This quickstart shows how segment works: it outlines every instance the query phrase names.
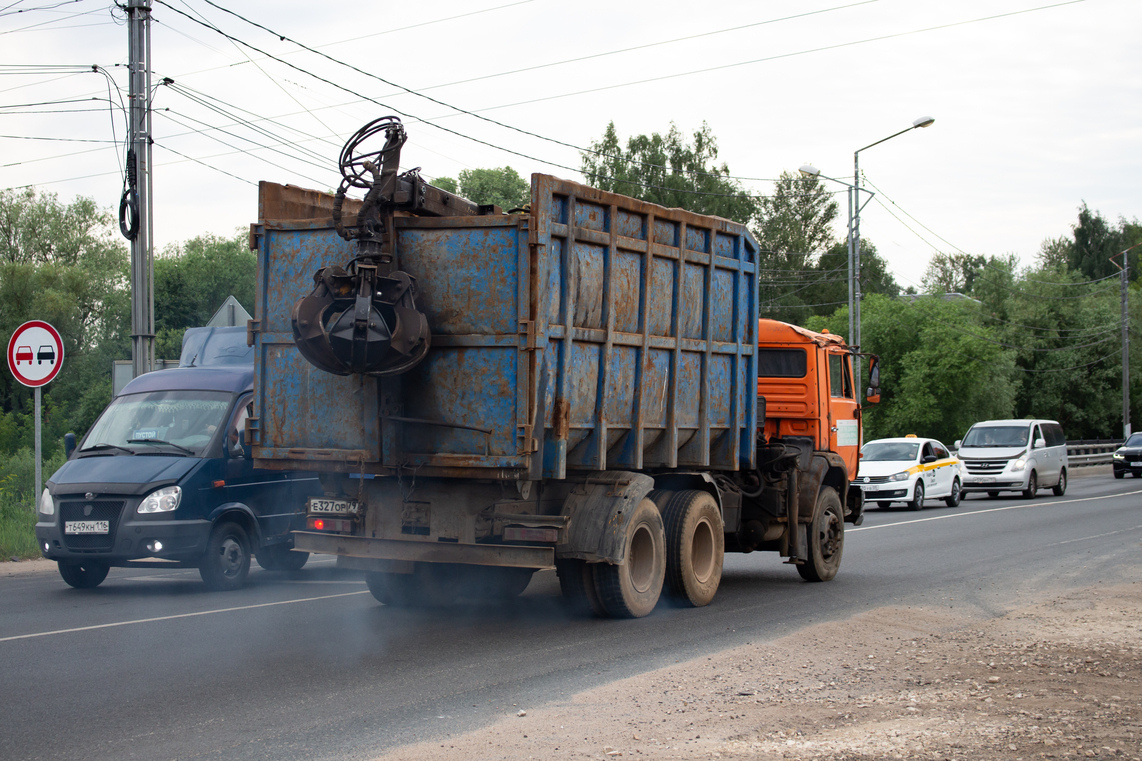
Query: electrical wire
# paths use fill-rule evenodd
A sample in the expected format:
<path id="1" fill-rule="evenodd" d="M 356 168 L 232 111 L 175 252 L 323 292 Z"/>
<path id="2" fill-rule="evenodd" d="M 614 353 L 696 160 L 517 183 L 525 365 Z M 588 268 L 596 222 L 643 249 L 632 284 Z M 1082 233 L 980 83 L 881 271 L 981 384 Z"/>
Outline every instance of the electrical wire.
<path id="1" fill-rule="evenodd" d="M 200 159 L 189 156 L 167 146 L 161 142 L 155 141 L 154 145 L 181 157 L 186 160 L 196 163 L 237 180 L 244 183 L 257 187 L 258 183 L 240 177 L 220 168 L 207 163 Z"/>

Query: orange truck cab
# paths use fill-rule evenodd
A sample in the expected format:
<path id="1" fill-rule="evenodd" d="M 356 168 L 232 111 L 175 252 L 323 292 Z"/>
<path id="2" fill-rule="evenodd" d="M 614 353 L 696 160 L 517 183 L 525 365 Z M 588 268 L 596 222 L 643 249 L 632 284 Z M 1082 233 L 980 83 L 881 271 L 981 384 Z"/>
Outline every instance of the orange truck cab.
<path id="1" fill-rule="evenodd" d="M 844 521 L 859 525 L 863 518 L 863 502 L 859 489 L 848 490 L 850 481 L 856 477 L 862 440 L 861 409 L 854 382 L 852 362 L 857 353 L 838 335 L 827 332 L 816 332 L 780 321 L 761 319 L 759 323 L 758 376 L 759 418 L 765 419 L 759 426 L 760 445 L 772 451 L 772 459 L 795 448 L 799 454 L 796 466 L 802 511 L 811 510 L 822 489 L 833 489 L 844 507 Z M 870 362 L 868 401 L 878 401 L 879 373 L 874 356 Z"/>

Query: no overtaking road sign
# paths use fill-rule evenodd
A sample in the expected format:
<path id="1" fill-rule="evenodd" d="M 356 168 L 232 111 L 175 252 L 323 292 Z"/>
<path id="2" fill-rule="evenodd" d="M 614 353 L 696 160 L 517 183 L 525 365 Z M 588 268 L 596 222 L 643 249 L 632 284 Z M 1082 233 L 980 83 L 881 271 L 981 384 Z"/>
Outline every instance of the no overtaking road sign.
<path id="1" fill-rule="evenodd" d="M 32 320 L 21 325 L 13 334 L 9 342 L 7 352 L 8 367 L 17 381 L 26 386 L 36 388 L 45 385 L 55 378 L 59 371 L 63 360 L 63 347 L 62 340 L 57 330 L 50 324 L 40 320 Z"/>

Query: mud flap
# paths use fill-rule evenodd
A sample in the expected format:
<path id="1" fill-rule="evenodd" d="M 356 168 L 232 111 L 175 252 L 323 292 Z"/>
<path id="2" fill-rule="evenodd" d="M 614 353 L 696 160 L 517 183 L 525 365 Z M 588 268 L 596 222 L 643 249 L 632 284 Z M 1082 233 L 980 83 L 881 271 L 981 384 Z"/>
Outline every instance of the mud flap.
<path id="1" fill-rule="evenodd" d="M 634 514 L 634 509 L 654 487 L 654 480 L 646 475 L 623 471 L 607 471 L 593 475 L 574 486 L 564 502 L 561 514 L 568 517 L 568 525 L 563 542 L 556 545 L 556 559 L 580 559 L 590 562 L 605 562 L 619 565 L 625 560 L 627 527 Z"/>

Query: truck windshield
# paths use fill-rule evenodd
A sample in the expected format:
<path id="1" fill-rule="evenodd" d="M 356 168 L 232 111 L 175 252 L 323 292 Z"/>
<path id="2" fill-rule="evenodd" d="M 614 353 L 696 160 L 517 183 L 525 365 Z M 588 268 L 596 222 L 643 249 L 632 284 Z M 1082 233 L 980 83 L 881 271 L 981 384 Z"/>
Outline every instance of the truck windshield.
<path id="1" fill-rule="evenodd" d="M 920 444 L 907 442 L 869 442 L 861 451 L 861 460 L 866 462 L 871 461 L 914 461 L 917 457 Z"/>
<path id="2" fill-rule="evenodd" d="M 985 426 L 971 428 L 962 443 L 962 447 L 1017 447 L 1026 445 L 1029 430 L 1028 426 Z"/>
<path id="3" fill-rule="evenodd" d="M 200 455 L 223 422 L 234 397 L 229 392 L 198 390 L 167 390 L 125 395 L 118 397 L 107 407 L 88 433 L 83 450 L 116 448 L 136 451 L 143 447 L 159 452 L 163 450 Z"/>

